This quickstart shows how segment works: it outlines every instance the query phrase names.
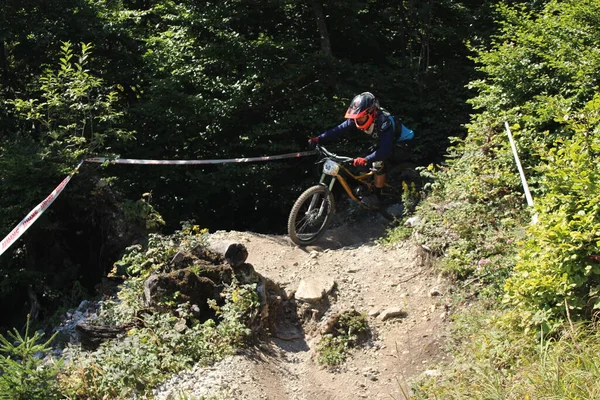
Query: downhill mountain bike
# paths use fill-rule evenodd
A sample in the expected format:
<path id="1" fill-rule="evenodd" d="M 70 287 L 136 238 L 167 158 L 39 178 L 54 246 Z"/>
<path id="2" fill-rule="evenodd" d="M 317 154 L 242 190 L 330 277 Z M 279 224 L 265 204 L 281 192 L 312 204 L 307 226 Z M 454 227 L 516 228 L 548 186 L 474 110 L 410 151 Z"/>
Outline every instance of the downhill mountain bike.
<path id="1" fill-rule="evenodd" d="M 317 145 L 316 149 L 322 157 L 319 163 L 324 163 L 319 184 L 311 187 L 302 193 L 298 198 L 292 208 L 288 220 L 288 233 L 291 240 L 298 245 L 308 245 L 318 240 L 325 232 L 332 220 L 335 210 L 335 201 L 332 191 L 335 181 L 339 182 L 349 198 L 365 209 L 377 210 L 388 219 L 394 218 L 381 208 L 370 208 L 360 200 L 374 193 L 375 186 L 372 178 L 376 169 L 372 168 L 366 173 L 359 172 L 356 176 L 344 165 L 352 164 L 353 158 L 337 155 L 330 152 L 322 146 Z M 382 196 L 391 196 L 400 200 L 402 191 L 386 183 L 381 192 Z"/>

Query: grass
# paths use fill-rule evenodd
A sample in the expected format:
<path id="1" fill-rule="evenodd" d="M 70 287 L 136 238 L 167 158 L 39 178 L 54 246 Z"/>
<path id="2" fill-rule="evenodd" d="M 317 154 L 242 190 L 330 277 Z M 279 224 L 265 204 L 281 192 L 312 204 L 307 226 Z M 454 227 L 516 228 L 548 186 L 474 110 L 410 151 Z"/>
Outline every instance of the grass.
<path id="1" fill-rule="evenodd" d="M 600 334 L 595 324 L 565 325 L 559 336 L 550 340 L 536 340 L 536 335 L 525 334 L 506 323 L 512 318 L 509 310 L 502 311 L 489 309 L 480 304 L 459 315 L 454 325 L 452 351 L 456 357 L 452 363 L 439 367 L 443 372 L 440 376 L 421 378 L 413 383 L 414 399 L 484 399 L 521 400 L 525 399 L 566 400 L 599 399 L 600 393 Z"/>
<path id="2" fill-rule="evenodd" d="M 345 311 L 339 315 L 333 325 L 330 333 L 323 335 L 317 346 L 318 357 L 317 359 L 319 363 L 328 367 L 333 367 L 342 364 L 347 357 L 349 349 L 361 343 L 364 338 L 366 338 L 370 330 L 367 320 L 366 314 L 355 311 Z"/>

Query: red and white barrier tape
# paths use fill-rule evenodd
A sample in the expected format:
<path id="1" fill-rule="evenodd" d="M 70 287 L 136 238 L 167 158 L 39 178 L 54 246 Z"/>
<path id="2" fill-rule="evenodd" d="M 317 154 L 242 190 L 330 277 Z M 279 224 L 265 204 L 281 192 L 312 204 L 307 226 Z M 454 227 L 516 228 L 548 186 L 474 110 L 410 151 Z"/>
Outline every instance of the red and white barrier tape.
<path id="1" fill-rule="evenodd" d="M 80 162 L 73 173 L 68 176 L 38 205 L 0 242 L 0 255 L 2 255 L 13 243 L 17 241 L 20 237 L 41 215 L 53 202 L 64 189 L 83 162 Z"/>
<path id="2" fill-rule="evenodd" d="M 219 159 L 207 160 L 155 160 L 133 159 L 112 159 L 101 157 L 89 158 L 85 160 L 89 162 L 100 163 L 107 162 L 113 164 L 127 164 L 150 165 L 204 165 L 213 164 L 236 163 L 263 161 L 267 161 L 290 158 L 296 158 L 316 154 L 315 150 L 305 152 L 291 153 L 273 156 L 254 157 L 246 158 Z"/>
<path id="3" fill-rule="evenodd" d="M 131 159 L 110 159 L 102 157 L 89 158 L 83 161 L 98 163 L 129 164 L 152 165 L 191 165 L 214 164 L 235 163 L 276 160 L 281 159 L 301 157 L 316 154 L 315 150 L 306 152 L 290 153 L 286 154 L 271 156 L 244 158 L 205 160 L 153 160 Z M 82 160 L 73 173 L 68 176 L 38 205 L 0 242 L 0 255 L 2 255 L 11 245 L 15 243 L 28 228 L 32 225 L 60 194 L 71 179 L 75 172 L 79 169 L 83 162 Z"/>

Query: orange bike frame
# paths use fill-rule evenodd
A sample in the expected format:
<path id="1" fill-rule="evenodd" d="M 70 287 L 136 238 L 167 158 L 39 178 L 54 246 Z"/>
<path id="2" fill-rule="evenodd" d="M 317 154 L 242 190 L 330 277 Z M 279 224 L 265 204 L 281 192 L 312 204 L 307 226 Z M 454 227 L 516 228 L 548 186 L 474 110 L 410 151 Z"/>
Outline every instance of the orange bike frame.
<path id="1" fill-rule="evenodd" d="M 354 194 L 347 180 L 342 173 L 335 176 L 331 176 L 324 173 L 323 172 L 319 183 L 328 186 L 330 193 L 336 180 L 340 182 L 346 193 L 354 202 L 360 203 L 360 201 Z M 361 175 L 355 175 L 346 168 L 340 163 L 340 169 L 352 179 L 357 181 L 361 184 L 371 187 L 372 183 L 368 182 L 367 179 L 372 176 L 375 172 L 371 171 Z M 325 183 L 326 177 L 330 177 L 331 179 L 328 185 Z"/>

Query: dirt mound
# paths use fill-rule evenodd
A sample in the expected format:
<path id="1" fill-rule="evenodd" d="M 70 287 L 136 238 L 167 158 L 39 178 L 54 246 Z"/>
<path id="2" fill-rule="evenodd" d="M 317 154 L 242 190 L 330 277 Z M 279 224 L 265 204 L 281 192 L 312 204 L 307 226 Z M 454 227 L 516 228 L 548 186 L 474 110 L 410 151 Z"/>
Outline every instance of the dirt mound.
<path id="1" fill-rule="evenodd" d="M 332 228 L 319 243 L 305 248 L 294 246 L 286 236 L 265 235 L 246 232 L 216 232 L 210 235 L 210 242 L 234 241 L 245 245 L 249 254 L 247 260 L 259 274 L 270 279 L 292 296 L 304 279 L 328 279 L 334 282 L 335 288 L 328 300 L 327 309 L 304 320 L 304 326 L 296 327 L 283 315 L 269 338 L 256 348 L 207 368 L 198 367 L 175 376 L 155 393 L 159 399 L 184 392 L 197 396 L 252 400 L 257 399 L 403 399 L 407 381 L 427 370 L 445 357 L 443 346 L 446 335 L 450 301 L 447 291 L 448 285 L 429 265 L 426 251 L 408 241 L 393 246 L 378 244 L 376 240 L 385 234 L 388 222 L 376 214 L 363 214 L 347 224 Z M 348 309 L 367 313 L 373 336 L 366 345 L 354 350 L 343 365 L 333 371 L 317 364 L 315 348 L 328 317 Z"/>

